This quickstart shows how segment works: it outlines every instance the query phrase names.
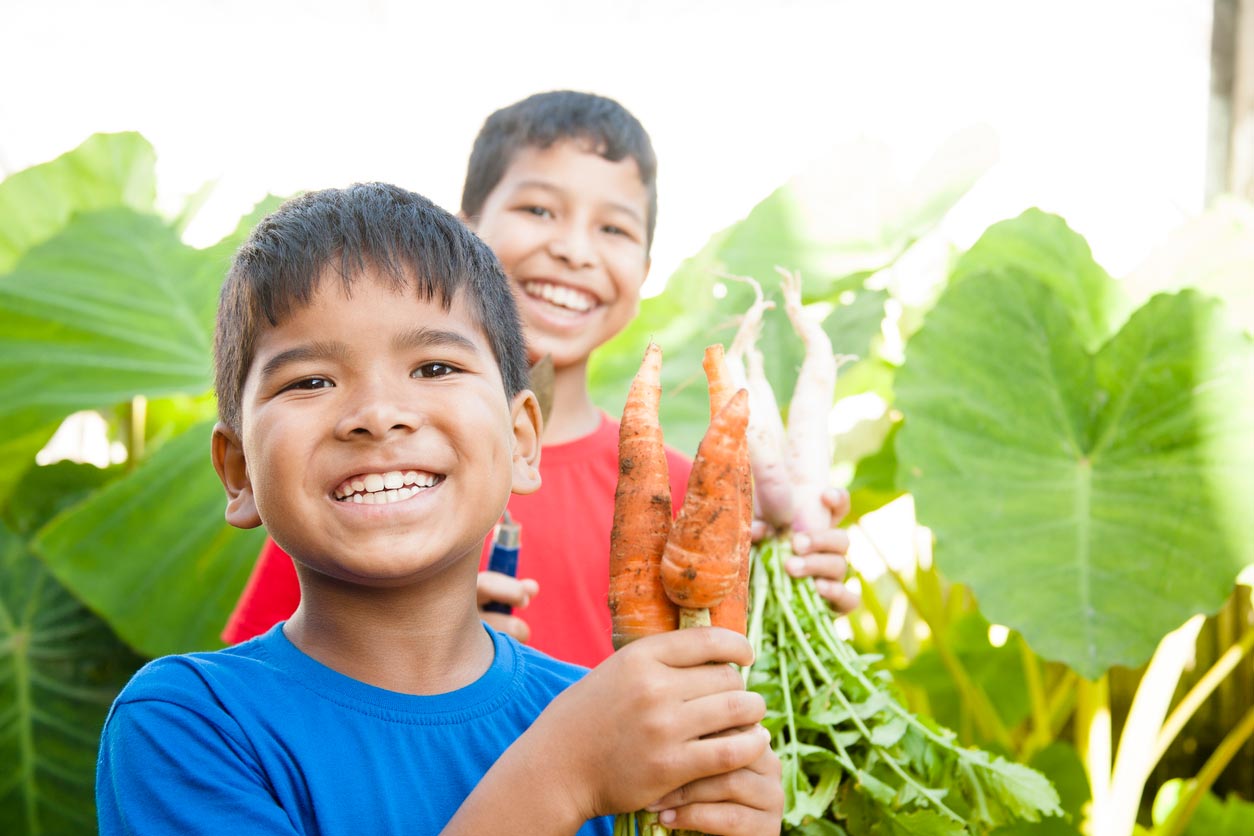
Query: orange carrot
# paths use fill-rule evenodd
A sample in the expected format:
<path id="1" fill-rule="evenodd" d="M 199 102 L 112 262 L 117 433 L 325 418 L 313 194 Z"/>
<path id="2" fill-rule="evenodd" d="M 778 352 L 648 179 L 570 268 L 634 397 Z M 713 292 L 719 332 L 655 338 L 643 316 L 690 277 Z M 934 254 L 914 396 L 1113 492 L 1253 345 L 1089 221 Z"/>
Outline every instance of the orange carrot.
<path id="1" fill-rule="evenodd" d="M 736 475 L 740 497 L 739 507 L 740 527 L 737 539 L 738 576 L 736 582 L 720 603 L 710 608 L 710 624 L 733 630 L 743 635 L 747 634 L 748 606 L 748 591 L 750 567 L 750 527 L 753 517 L 753 489 L 747 437 L 742 439 L 737 454 L 738 458 Z M 733 379 L 724 357 L 724 350 L 722 344 L 713 344 L 705 350 L 703 365 L 708 381 L 711 421 L 736 392 Z M 750 405 L 750 424 L 752 421 L 752 405 Z"/>
<path id="2" fill-rule="evenodd" d="M 740 489 L 737 477 L 739 454 L 748 420 L 748 392 L 740 389 L 715 416 L 698 448 L 681 511 L 673 525 L 662 556 L 661 576 L 668 598 L 681 608 L 681 625 L 703 623 L 689 620 L 697 616 L 708 624 L 708 608 L 717 605 L 736 584 L 739 574 L 738 540 L 747 524 L 740 519 Z"/>
<path id="3" fill-rule="evenodd" d="M 609 605 L 612 618 L 612 641 L 616 649 L 638 638 L 676 629 L 679 614 L 661 586 L 659 566 L 672 524 L 672 508 L 668 470 L 659 418 L 662 349 L 650 342 L 638 373 L 631 385 L 620 425 L 618 478 L 611 535 Z"/>

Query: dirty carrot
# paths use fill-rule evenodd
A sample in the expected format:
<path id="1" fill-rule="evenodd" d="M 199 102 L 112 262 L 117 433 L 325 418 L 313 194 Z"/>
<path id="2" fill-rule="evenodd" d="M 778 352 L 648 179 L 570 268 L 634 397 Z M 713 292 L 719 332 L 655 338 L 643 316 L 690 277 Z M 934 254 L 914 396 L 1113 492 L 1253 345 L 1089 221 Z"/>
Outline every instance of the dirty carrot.
<path id="1" fill-rule="evenodd" d="M 661 584 L 659 566 L 672 524 L 672 504 L 667 463 L 659 417 L 662 350 L 651 342 L 630 388 L 620 425 L 619 469 L 611 534 L 609 604 L 611 613 L 613 645 L 616 649 L 640 637 L 676 630 L 678 613 Z"/>
<path id="2" fill-rule="evenodd" d="M 661 559 L 662 581 L 670 600 L 680 607 L 680 627 L 709 624 L 709 608 L 719 603 L 734 586 L 739 576 L 738 543 L 742 529 L 748 526 L 740 520 L 740 497 L 737 479 L 738 451 L 748 420 L 748 392 L 739 389 L 712 420 L 698 448 L 680 512 L 672 527 Z"/>
<path id="3" fill-rule="evenodd" d="M 738 576 L 736 582 L 721 601 L 710 608 L 710 621 L 712 625 L 727 628 L 744 635 L 747 630 L 748 606 L 748 590 L 750 570 L 750 527 L 753 517 L 753 489 L 747 438 L 742 437 L 737 452 L 737 467 L 736 476 L 739 492 L 739 507 L 740 527 L 737 545 Z M 715 344 L 706 348 L 703 360 L 703 367 L 707 376 L 711 419 L 724 407 L 736 391 L 732 374 L 725 359 L 723 345 Z M 750 403 L 750 423 L 752 423 L 752 403 Z"/>

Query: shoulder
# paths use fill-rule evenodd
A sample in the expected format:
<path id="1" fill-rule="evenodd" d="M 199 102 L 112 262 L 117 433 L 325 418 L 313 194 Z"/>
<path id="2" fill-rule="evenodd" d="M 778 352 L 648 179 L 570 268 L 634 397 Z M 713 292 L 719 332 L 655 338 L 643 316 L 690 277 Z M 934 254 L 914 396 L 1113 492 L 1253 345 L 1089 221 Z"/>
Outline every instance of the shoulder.
<path id="1" fill-rule="evenodd" d="M 279 677 L 267 654 L 268 634 L 222 650 L 165 656 L 149 662 L 136 673 L 115 699 L 112 714 L 125 707 L 153 706 L 159 704 L 206 716 L 222 717 L 229 713 L 228 707 L 245 698 L 251 700 L 259 695 L 263 696 L 276 688 Z"/>
<path id="2" fill-rule="evenodd" d="M 516 668 L 522 687 L 542 694 L 555 695 L 587 674 L 589 668 L 560 660 L 536 648 L 521 644 L 511 637 L 501 633 L 496 633 L 497 640 L 507 643 L 518 663 Z"/>

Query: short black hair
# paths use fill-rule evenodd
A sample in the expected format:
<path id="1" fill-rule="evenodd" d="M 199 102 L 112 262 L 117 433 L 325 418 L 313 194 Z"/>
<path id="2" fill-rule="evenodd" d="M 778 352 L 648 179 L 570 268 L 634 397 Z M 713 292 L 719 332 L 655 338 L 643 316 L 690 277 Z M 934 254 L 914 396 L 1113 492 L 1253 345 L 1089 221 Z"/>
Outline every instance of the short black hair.
<path id="1" fill-rule="evenodd" d="M 629 157 L 636 162 L 648 195 L 646 248 L 651 245 L 657 217 L 657 159 L 649 136 L 638 119 L 619 103 L 607 97 L 574 91 L 562 90 L 535 94 L 492 113 L 485 121 L 474 143 L 469 160 L 461 201 L 461 213 L 474 224 L 491 192 L 499 184 L 518 150 L 532 147 L 544 149 L 563 139 L 585 143 L 590 151 L 614 163 Z"/>
<path id="2" fill-rule="evenodd" d="M 259 222 L 237 252 L 221 290 L 214 341 L 215 383 L 220 418 L 237 433 L 240 429 L 242 389 L 254 357 L 258 335 L 263 327 L 275 327 L 292 311 L 309 304 L 323 279 L 334 272 L 347 292 L 366 269 L 373 268 L 396 290 L 411 288 L 422 300 L 438 299 L 447 311 L 460 291 L 487 338 L 501 372 L 507 397 L 512 397 L 528 385 L 528 365 L 520 318 L 506 277 L 493 251 L 457 218 L 421 195 L 385 183 L 364 183 L 341 189 L 314 190 L 289 200 Z"/>

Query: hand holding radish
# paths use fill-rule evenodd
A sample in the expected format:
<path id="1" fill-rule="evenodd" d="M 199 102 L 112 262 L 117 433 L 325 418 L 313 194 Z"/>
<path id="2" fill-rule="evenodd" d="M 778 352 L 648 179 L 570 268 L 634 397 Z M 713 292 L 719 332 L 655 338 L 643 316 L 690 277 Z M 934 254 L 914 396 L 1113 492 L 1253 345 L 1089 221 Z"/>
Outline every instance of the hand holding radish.
<path id="1" fill-rule="evenodd" d="M 524 608 L 539 591 L 538 583 L 534 579 L 518 578 L 498 572 L 482 571 L 477 575 L 477 604 L 480 610 L 480 617 L 494 629 L 507 634 L 524 644 L 530 639 L 530 628 L 524 620 L 514 615 L 509 615 L 484 610 L 485 605 L 493 602 L 506 604 L 515 609 Z"/>

